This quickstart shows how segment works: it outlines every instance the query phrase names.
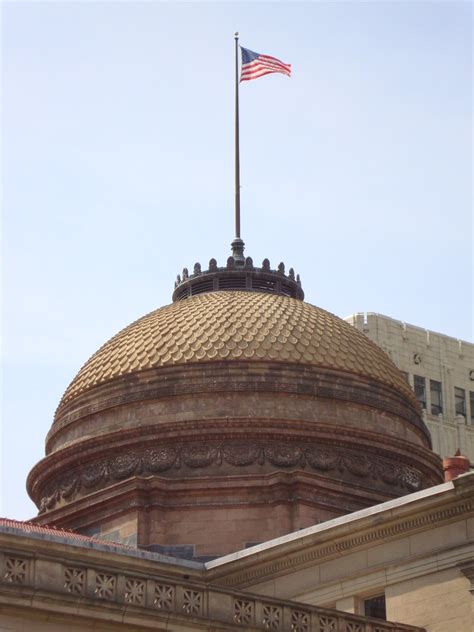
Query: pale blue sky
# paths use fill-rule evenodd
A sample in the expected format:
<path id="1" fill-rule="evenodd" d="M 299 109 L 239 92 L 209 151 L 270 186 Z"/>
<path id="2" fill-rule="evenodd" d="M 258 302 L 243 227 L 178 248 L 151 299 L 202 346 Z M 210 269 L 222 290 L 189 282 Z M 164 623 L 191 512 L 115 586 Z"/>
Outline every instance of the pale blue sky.
<path id="1" fill-rule="evenodd" d="M 460 338 L 472 339 L 472 22 L 470 2 L 179 3 L 139 2 L 2 3 L 2 142 L 3 386 L 2 390 L 3 454 L 3 515 L 23 519 L 36 513 L 23 488 L 28 470 L 44 455 L 44 439 L 63 391 L 83 363 L 105 340 L 139 316 L 170 301 L 175 275 L 198 260 L 205 265 L 212 256 L 224 263 L 233 234 L 233 32 L 239 29 L 242 45 L 293 64 L 293 78 L 273 74 L 241 86 L 242 235 L 256 263 L 268 256 L 275 266 L 281 259 L 301 274 L 306 300 L 344 317 L 356 311 L 375 311 Z"/>

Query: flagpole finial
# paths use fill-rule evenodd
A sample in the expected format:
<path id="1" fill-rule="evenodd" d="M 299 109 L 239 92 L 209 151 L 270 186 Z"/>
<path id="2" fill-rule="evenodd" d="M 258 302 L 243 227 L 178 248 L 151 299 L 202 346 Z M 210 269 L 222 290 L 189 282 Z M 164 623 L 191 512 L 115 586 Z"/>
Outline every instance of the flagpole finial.
<path id="1" fill-rule="evenodd" d="M 234 35 L 235 39 L 238 39 L 239 35 L 238 31 L 237 33 L 236 31 Z"/>
<path id="2" fill-rule="evenodd" d="M 240 267 L 244 265 L 245 261 L 244 252 L 245 244 L 243 240 L 237 237 L 231 243 L 232 252 L 232 256 L 234 259 L 236 266 Z"/>

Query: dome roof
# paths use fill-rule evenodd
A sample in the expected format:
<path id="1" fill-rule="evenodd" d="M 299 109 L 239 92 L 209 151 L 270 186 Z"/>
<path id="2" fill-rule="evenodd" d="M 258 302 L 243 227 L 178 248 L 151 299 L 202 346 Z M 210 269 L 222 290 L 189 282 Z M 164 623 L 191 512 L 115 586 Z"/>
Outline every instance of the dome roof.
<path id="1" fill-rule="evenodd" d="M 67 389 L 61 401 L 59 408 L 84 391 L 122 376 L 161 366 L 218 361 L 269 361 L 317 366 L 346 371 L 370 378 L 396 388 L 411 396 L 411 392 L 401 373 L 385 353 L 361 333 L 343 320 L 326 311 L 299 300 L 267 293 L 238 291 L 230 292 L 223 291 L 203 294 L 157 309 L 128 326 L 103 345 L 84 365 Z"/>

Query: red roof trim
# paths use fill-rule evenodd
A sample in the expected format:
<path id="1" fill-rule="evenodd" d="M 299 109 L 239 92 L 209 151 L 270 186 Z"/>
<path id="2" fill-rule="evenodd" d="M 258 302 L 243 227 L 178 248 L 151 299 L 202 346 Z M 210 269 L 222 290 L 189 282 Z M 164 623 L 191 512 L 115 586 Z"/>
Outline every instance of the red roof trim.
<path id="1" fill-rule="evenodd" d="M 74 531 L 47 525 L 43 526 L 37 525 L 27 521 L 22 521 L 6 518 L 0 518 L 0 528 L 14 529 L 22 532 L 26 535 L 31 534 L 40 534 L 57 536 L 66 538 L 74 542 L 93 543 L 103 545 L 112 546 L 128 550 L 137 550 L 137 548 L 109 540 L 103 539 L 103 540 L 93 537 L 81 534 Z"/>

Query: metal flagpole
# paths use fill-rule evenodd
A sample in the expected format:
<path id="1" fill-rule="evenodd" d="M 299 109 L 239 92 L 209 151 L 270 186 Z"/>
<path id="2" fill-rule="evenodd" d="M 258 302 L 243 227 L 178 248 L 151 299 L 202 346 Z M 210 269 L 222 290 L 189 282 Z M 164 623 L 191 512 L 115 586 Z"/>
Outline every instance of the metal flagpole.
<path id="1" fill-rule="evenodd" d="M 238 65 L 239 44 L 238 43 L 239 35 L 237 31 L 234 36 L 235 38 L 235 238 L 232 244 L 232 251 L 234 259 L 237 264 L 243 265 L 244 259 L 243 253 L 244 251 L 244 243 L 241 239 L 240 230 L 240 158 L 239 135 L 239 88 Z"/>
<path id="2" fill-rule="evenodd" d="M 239 90 L 238 67 L 238 50 L 239 46 L 238 41 L 239 35 L 237 31 L 235 34 L 235 235 L 236 239 L 240 239 L 240 160 L 239 137 Z"/>

